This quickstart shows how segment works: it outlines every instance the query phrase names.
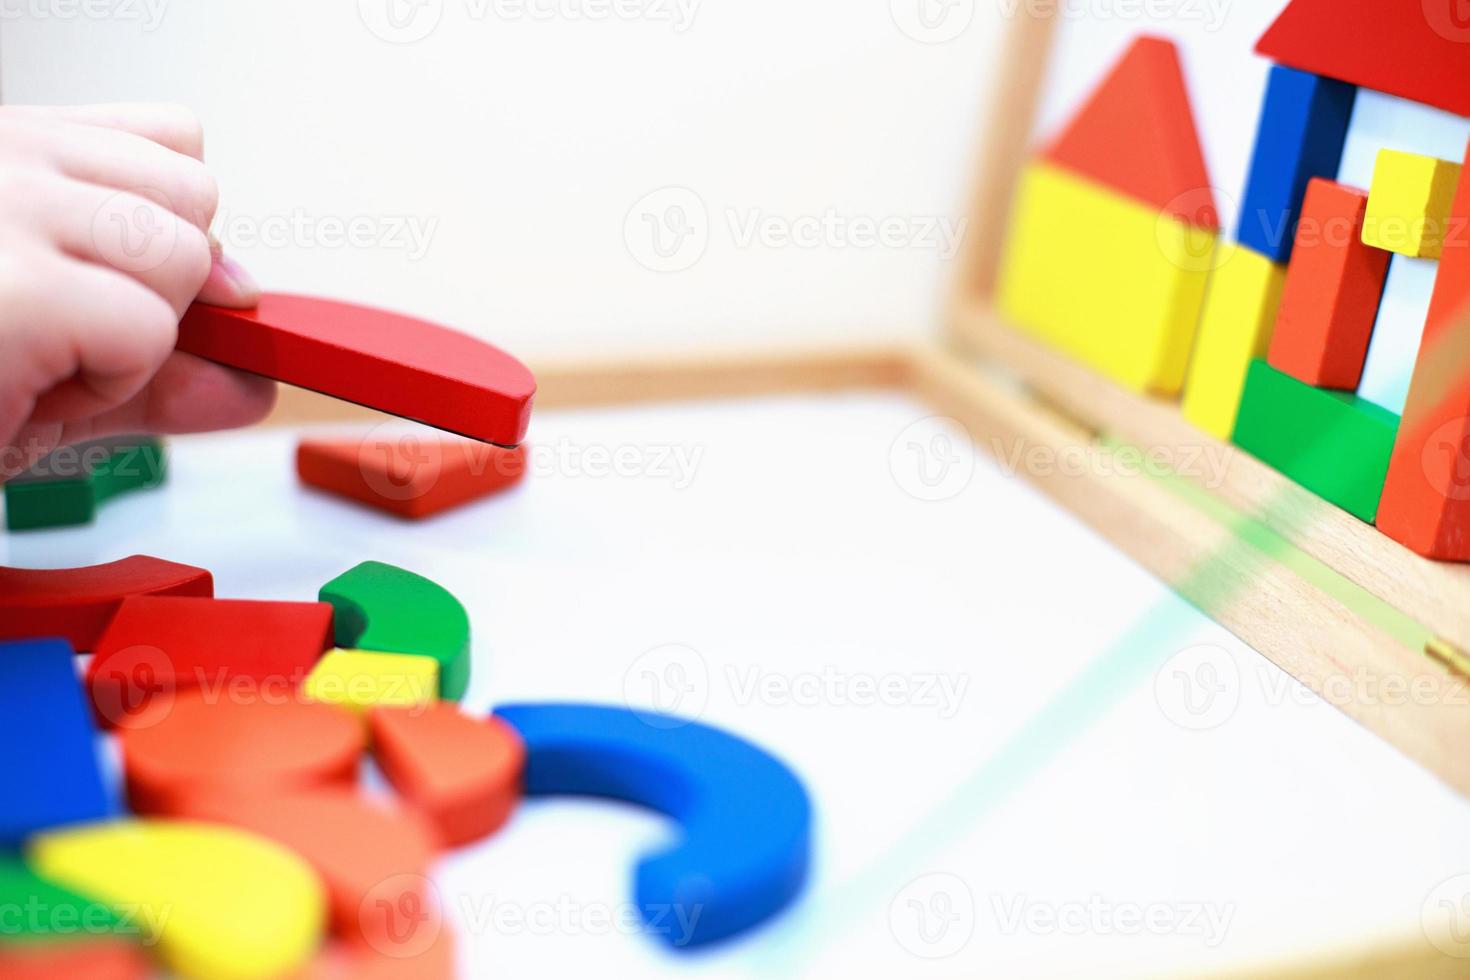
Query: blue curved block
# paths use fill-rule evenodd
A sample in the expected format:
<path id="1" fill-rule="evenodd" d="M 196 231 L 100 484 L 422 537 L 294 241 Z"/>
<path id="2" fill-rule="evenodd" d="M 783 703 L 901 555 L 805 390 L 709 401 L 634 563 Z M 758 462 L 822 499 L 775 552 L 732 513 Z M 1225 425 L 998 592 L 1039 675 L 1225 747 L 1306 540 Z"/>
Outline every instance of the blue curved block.
<path id="1" fill-rule="evenodd" d="M 77 673 L 74 653 L 66 639 L 48 638 L 0 642 L 0 746 L 0 848 L 17 846 L 30 834 L 60 825 L 103 819 L 112 815 L 112 806 L 102 778 L 97 749 L 97 734 L 91 709 Z"/>
<path id="2" fill-rule="evenodd" d="M 725 938 L 757 925 L 785 907 L 803 887 L 809 867 L 812 809 L 804 787 L 785 765 L 749 742 L 705 725 L 612 706 L 549 703 L 510 705 L 495 713 L 519 732 L 526 745 L 525 791 L 529 795 L 574 794 L 613 798 L 649 807 L 678 821 L 682 832 L 671 846 L 641 857 L 636 870 L 634 895 L 649 929 L 677 948 L 685 948 Z"/>

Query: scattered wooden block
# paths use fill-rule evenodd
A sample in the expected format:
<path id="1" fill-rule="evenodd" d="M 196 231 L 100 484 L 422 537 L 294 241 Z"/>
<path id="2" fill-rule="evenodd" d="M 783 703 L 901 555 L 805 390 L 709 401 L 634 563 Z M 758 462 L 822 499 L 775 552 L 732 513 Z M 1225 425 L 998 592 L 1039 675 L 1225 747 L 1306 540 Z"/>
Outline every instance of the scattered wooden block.
<path id="1" fill-rule="evenodd" d="M 1422 343 L 1416 361 L 1402 423 L 1389 468 L 1377 524 L 1388 535 L 1421 555 L 1447 561 L 1470 561 L 1470 318 L 1465 317 L 1470 301 L 1470 167 L 1462 168 L 1452 210 L 1452 226 L 1441 256 Z"/>
<path id="2" fill-rule="evenodd" d="M 435 658 L 439 665 L 439 699 L 458 700 L 468 687 L 470 676 L 470 622 L 462 605 L 443 587 L 425 577 L 385 563 L 368 561 L 355 566 L 322 587 L 318 597 L 335 608 L 335 641 L 340 648 L 379 652 L 411 654 Z"/>
<path id="3" fill-rule="evenodd" d="M 1354 86 L 1279 65 L 1271 67 L 1242 203 L 1237 236 L 1238 242 L 1279 263 L 1290 261 L 1300 207 L 1309 181 L 1315 177 L 1335 177 L 1339 166 L 1356 95 Z"/>
<path id="4" fill-rule="evenodd" d="M 785 907 L 804 886 L 810 859 L 811 807 L 804 787 L 785 765 L 749 742 L 696 722 L 618 707 L 575 704 L 523 704 L 503 707 L 495 713 L 518 732 L 526 745 L 525 791 L 528 795 L 567 794 L 602 796 L 646 806 L 679 821 L 680 831 L 674 842 L 640 859 L 636 872 L 636 898 L 652 932 L 679 950 L 728 937 L 758 925 Z"/>
<path id="5" fill-rule="evenodd" d="M 380 653 L 356 650 L 336 649 L 324 656 L 303 684 L 302 693 L 311 701 L 342 706 L 360 712 L 376 707 L 397 707 L 423 710 L 437 699 L 439 665 L 435 658 L 410 654 Z"/>
<path id="6" fill-rule="evenodd" d="M 1244 246 L 1231 245 L 1211 278 L 1183 396 L 1182 411 L 1196 426 L 1225 441 L 1231 438 L 1249 363 L 1264 356 L 1270 344 L 1285 277 L 1285 268 Z"/>
<path id="7" fill-rule="evenodd" d="M 194 303 L 179 323 L 178 350 L 476 439 L 509 446 L 522 442 L 528 423 L 536 384 L 530 372 L 509 354 L 473 337 L 410 316 L 321 298 L 266 293 L 252 310 L 231 309 Z"/>
<path id="8" fill-rule="evenodd" d="M 1363 225 L 1362 240 L 1366 245 L 1415 258 L 1440 258 L 1448 228 L 1452 204 L 1461 169 L 1459 164 L 1426 156 L 1383 148 L 1377 157 Z"/>
<path id="9" fill-rule="evenodd" d="M 134 556 L 107 564 L 69 569 L 27 569 L 0 567 L 0 640 L 52 635 L 64 638 L 78 651 L 91 651 L 123 599 L 132 595 L 171 595 L 212 596 L 213 580 L 209 571 L 145 556 Z"/>
<path id="10" fill-rule="evenodd" d="M 1251 364 L 1233 438 L 1236 444 L 1316 494 L 1369 523 L 1374 523 L 1398 424 L 1398 416 L 1349 393 L 1316 389 L 1272 368 L 1260 359 Z"/>
<path id="11" fill-rule="evenodd" d="M 59 448 L 24 473 L 5 482 L 6 522 L 10 531 L 90 524 L 103 503 L 132 491 L 156 487 L 164 481 L 166 468 L 162 442 L 154 437 L 133 435 L 106 438 Z"/>
<path id="12" fill-rule="evenodd" d="M 169 821 L 128 820 L 39 835 L 28 847 L 28 859 L 38 874 L 102 901 L 153 912 L 148 918 L 159 926 L 157 950 L 164 964 L 181 977 L 203 980 L 261 980 L 283 976 L 309 962 L 321 937 L 325 911 L 322 884 L 301 858 L 274 843 L 230 827 Z"/>
<path id="13" fill-rule="evenodd" d="M 292 980 L 455 980 L 458 976 L 455 959 L 453 933 L 448 923 L 428 908 L 407 921 L 400 941 L 388 952 L 381 952 L 370 944 L 333 943 L 324 949 L 312 963 Z M 412 946 L 412 951 L 404 952 L 403 946 Z"/>
<path id="14" fill-rule="evenodd" d="M 133 943 L 142 938 L 144 925 L 138 917 L 42 878 L 16 856 L 0 852 L 0 934 L 0 957 L 7 949 L 17 946 L 65 944 L 65 940 L 84 936 L 94 938 L 130 938 Z M 9 977 L 1 968 L 0 977 Z"/>
<path id="15" fill-rule="evenodd" d="M 330 705 L 301 703 L 292 689 L 279 696 L 255 693 L 233 701 L 228 694 L 201 690 L 181 691 L 169 702 L 158 702 L 148 724 L 120 730 L 123 766 L 130 804 L 137 814 L 174 815 L 185 811 L 193 797 L 207 802 L 222 797 L 271 794 L 326 785 L 353 784 L 365 746 L 364 728 L 351 713 Z"/>
<path id="16" fill-rule="evenodd" d="M 393 435 L 376 434 L 361 440 L 304 440 L 298 444 L 296 460 L 298 476 L 306 484 L 404 518 L 419 520 L 500 492 L 520 482 L 525 472 L 525 448 L 505 449 L 461 439 L 445 438 L 422 438 L 412 432 Z"/>
<path id="17" fill-rule="evenodd" d="M 147 980 L 153 972 L 150 962 L 137 944 L 119 938 L 102 936 L 81 936 L 42 942 L 12 943 L 0 942 L 0 977 L 4 980 Z"/>
<path id="18" fill-rule="evenodd" d="M 998 304 L 1013 325 L 1037 336 L 1136 391 L 1176 395 L 1182 386 L 1213 252 L 1218 219 L 1176 50 L 1168 40 L 1144 37 L 1134 43 L 1062 132 L 1022 175 L 999 278 Z"/>
<path id="19" fill-rule="evenodd" d="M 150 702 L 171 692 L 204 687 L 223 692 L 223 696 L 262 695 L 289 698 L 332 644 L 332 609 L 330 604 L 240 600 L 177 596 L 133 596 L 124 600 L 96 646 L 86 679 L 98 717 L 105 727 L 145 723 Z"/>
<path id="20" fill-rule="evenodd" d="M 4 693 L 5 707 L 0 712 L 0 744 L 5 748 L 0 760 L 0 847 L 17 845 L 34 832 L 62 825 L 101 819 L 110 815 L 113 808 L 103 784 L 96 745 L 96 731 L 76 671 L 72 647 L 63 639 L 37 639 L 0 643 L 0 692 Z"/>
<path id="21" fill-rule="evenodd" d="M 1139 36 L 1130 46 L 1058 136 L 1040 153 L 1043 159 L 1131 198 L 1157 212 L 1173 215 L 1185 224 L 1217 232 L 1219 220 L 1177 49 L 1173 42 L 1163 37 Z"/>
<path id="22" fill-rule="evenodd" d="M 1283 64 L 1450 111 L 1462 116 L 1470 115 L 1470 55 L 1464 43 L 1465 22 L 1453 3 L 1343 3 L 1339 0 L 1292 0 L 1257 43 L 1256 52 Z"/>
<path id="23" fill-rule="evenodd" d="M 1000 274 L 998 301 L 1009 322 L 1134 390 L 1165 395 L 1177 394 L 1182 387 L 1216 240 L 1212 231 L 1186 223 L 1048 163 L 1033 163 L 1023 175 Z"/>
<path id="24" fill-rule="evenodd" d="M 1363 243 L 1362 230 L 1369 195 L 1363 191 L 1319 177 L 1308 184 L 1291 265 L 1286 272 L 1286 282 L 1268 357 L 1271 366 L 1308 385 L 1354 392 L 1359 384 L 1389 264 L 1390 253 Z"/>
<path id="25" fill-rule="evenodd" d="M 520 798 L 525 749 L 517 732 L 499 718 L 477 719 L 465 715 L 454 704 L 440 703 L 421 711 L 381 708 L 370 712 L 372 750 L 385 776 L 401 797 L 421 810 L 432 822 L 445 846 L 458 848 L 490 835 L 506 821 Z"/>
<path id="26" fill-rule="evenodd" d="M 189 819 L 228 824 L 276 842 L 308 862 L 325 885 L 331 927 L 334 935 L 348 942 L 368 943 L 383 952 L 413 954 L 419 950 L 404 947 L 416 924 L 408 918 L 433 910 L 437 916 L 437 894 L 427 876 L 436 852 L 433 830 L 413 812 L 393 809 L 369 800 L 352 789 L 321 789 L 287 793 L 194 799 L 181 814 Z"/>

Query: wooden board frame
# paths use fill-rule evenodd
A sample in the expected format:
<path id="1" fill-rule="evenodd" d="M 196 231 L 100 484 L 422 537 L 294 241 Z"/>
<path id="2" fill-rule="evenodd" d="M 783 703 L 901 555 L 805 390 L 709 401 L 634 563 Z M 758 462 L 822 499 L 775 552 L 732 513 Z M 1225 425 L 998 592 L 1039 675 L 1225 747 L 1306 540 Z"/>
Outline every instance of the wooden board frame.
<path id="1" fill-rule="evenodd" d="M 1246 453 L 1195 428 L 1182 415 L 1178 403 L 1136 395 L 1006 325 L 993 304 L 995 281 L 1017 179 L 1030 153 L 1037 105 L 1057 26 L 1054 6 L 1021 4 L 1014 11 L 1002 64 L 1003 78 L 986 133 L 986 150 L 971 207 L 972 228 L 948 309 L 946 341 L 955 355 L 1001 365 L 1038 399 L 1108 440 L 1144 448 L 1241 520 L 1262 525 L 1292 548 L 1353 583 L 1395 614 L 1398 635 L 1398 666 L 1403 680 L 1446 677 L 1462 682 L 1470 670 L 1470 565 L 1427 560 L 1303 488 Z M 1327 608 L 1310 603 L 1263 609 L 1269 622 L 1250 622 L 1226 609 L 1206 608 L 1213 617 L 1322 694 L 1321 679 L 1343 671 L 1372 670 L 1377 659 L 1343 637 L 1334 657 L 1308 652 L 1313 638 L 1300 634 L 1304 617 Z M 1403 730 L 1430 724 L 1420 711 L 1397 712 L 1344 703 L 1338 705 L 1432 769 L 1459 791 L 1470 796 L 1470 771 L 1450 757 L 1470 745 L 1470 710 L 1440 711 L 1434 735 L 1422 727 L 1422 741 Z M 1126 552 L 1163 574 L 1154 544 L 1145 535 L 1121 531 L 1110 535 Z M 1266 582 L 1241 583 L 1247 592 L 1264 589 Z M 1383 609 L 1366 614 L 1382 626 Z M 1404 640 L 1422 631 L 1424 643 Z M 1388 649 L 1373 641 L 1379 655 Z"/>

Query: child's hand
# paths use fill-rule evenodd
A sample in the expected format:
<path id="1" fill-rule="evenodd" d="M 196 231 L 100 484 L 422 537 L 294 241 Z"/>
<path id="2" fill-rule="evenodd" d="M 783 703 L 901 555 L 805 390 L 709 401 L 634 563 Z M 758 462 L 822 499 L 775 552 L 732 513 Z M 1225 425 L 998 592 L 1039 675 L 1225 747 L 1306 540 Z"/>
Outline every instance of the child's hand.
<path id="1" fill-rule="evenodd" d="M 217 186 L 202 161 L 201 125 L 187 110 L 161 105 L 58 107 L 0 107 L 0 454 L 0 480 L 22 470 L 56 445 L 118 432 L 187 432 L 250 424 L 269 412 L 274 396 L 273 383 L 174 351 L 178 318 L 192 300 L 235 306 L 252 306 L 259 291 L 247 273 L 213 247 L 207 231 L 217 205 Z"/>

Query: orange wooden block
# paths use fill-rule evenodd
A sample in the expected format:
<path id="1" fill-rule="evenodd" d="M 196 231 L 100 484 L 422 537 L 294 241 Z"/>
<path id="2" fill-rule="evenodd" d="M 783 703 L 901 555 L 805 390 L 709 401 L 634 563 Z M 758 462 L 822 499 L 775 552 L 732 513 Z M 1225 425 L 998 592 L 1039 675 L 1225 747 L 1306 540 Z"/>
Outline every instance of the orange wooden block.
<path id="1" fill-rule="evenodd" d="M 1461 171 L 1425 328 L 1377 516 L 1378 529 L 1418 553 L 1439 560 L 1470 561 L 1470 319 L 1470 165 Z"/>
<path id="2" fill-rule="evenodd" d="M 454 980 L 457 975 L 452 931 L 442 917 L 425 919 L 421 916 L 400 932 L 400 948 L 377 949 L 375 944 L 356 944 L 338 943 L 330 945 L 304 970 L 291 980 Z"/>
<path id="3" fill-rule="evenodd" d="M 1137 38 L 1061 133 L 1040 153 L 1043 158 L 1196 227 L 1218 231 L 1219 220 L 1176 46 L 1171 40 L 1143 35 Z"/>
<path id="4" fill-rule="evenodd" d="M 365 745 L 364 727 L 352 712 L 333 705 L 306 703 L 255 693 L 246 699 L 231 700 L 227 692 L 199 690 L 159 699 L 148 722 L 120 732 L 123 763 L 130 806 L 139 814 L 176 816 L 196 797 L 206 802 L 216 798 L 259 794 L 354 782 Z"/>
<path id="5" fill-rule="evenodd" d="M 1359 384 L 1380 301 L 1391 253 L 1362 243 L 1361 232 L 1368 196 L 1366 192 L 1322 178 L 1315 178 L 1308 183 L 1268 358 L 1269 365 L 1309 385 L 1354 392 Z"/>
<path id="6" fill-rule="evenodd" d="M 147 958 L 136 943 L 120 938 L 101 936 L 89 936 L 84 938 L 16 943 L 0 943 L 0 980 L 144 980 L 153 974 Z"/>
<path id="7" fill-rule="evenodd" d="M 387 708 L 375 709 L 370 716 L 374 756 L 397 792 L 428 815 L 445 846 L 462 846 L 489 835 L 504 823 L 520 798 L 525 752 L 521 738 L 509 725 L 494 717 L 479 719 L 462 714 L 455 705 L 439 702 L 422 711 Z"/>
<path id="8" fill-rule="evenodd" d="M 408 432 L 395 435 L 382 434 L 348 441 L 302 440 L 297 449 L 297 472 L 304 483 L 402 517 L 418 520 L 503 490 L 519 482 L 525 471 L 525 447 L 506 449 L 462 439 L 428 437 Z"/>
<path id="9" fill-rule="evenodd" d="M 432 830 L 419 816 L 408 810 L 394 810 L 365 798 L 354 789 L 326 788 L 281 794 L 193 797 L 183 805 L 185 818 L 228 824 L 271 839 L 295 852 L 317 872 L 326 886 L 330 919 L 335 936 L 353 942 L 362 940 L 384 952 L 399 952 L 394 947 L 423 915 L 440 915 L 437 892 L 427 876 L 437 846 Z"/>

